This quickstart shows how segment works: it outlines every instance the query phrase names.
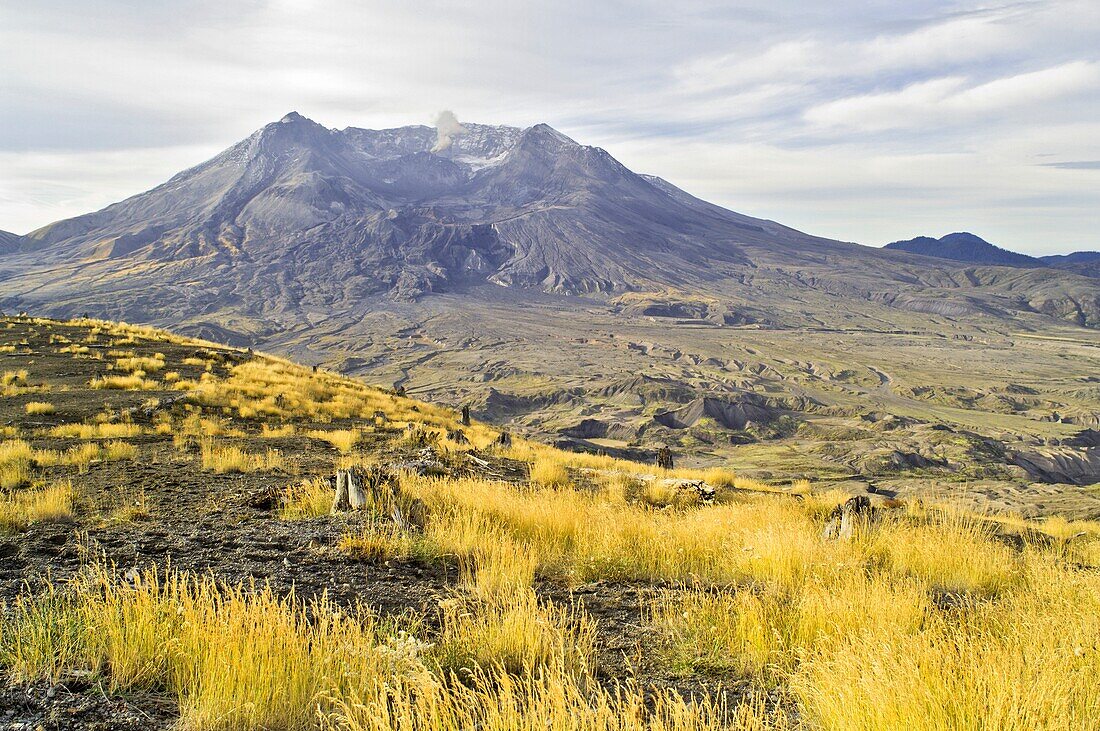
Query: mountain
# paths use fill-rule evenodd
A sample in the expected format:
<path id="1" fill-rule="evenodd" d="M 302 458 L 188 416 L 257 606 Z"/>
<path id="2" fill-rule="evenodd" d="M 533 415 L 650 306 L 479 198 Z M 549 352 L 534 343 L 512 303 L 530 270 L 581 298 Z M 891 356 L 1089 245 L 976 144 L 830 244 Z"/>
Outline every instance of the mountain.
<path id="1" fill-rule="evenodd" d="M 20 243 L 21 237 L 13 233 L 0 230 L 0 254 L 9 253 L 18 249 Z"/>
<path id="2" fill-rule="evenodd" d="M 1033 257 L 1013 252 L 996 246 L 971 233 L 960 232 L 946 235 L 938 239 L 923 236 L 905 241 L 899 241 L 887 244 L 884 248 L 957 261 L 970 263 L 1020 267 L 1040 267 L 1045 265 L 1042 261 Z"/>
<path id="3" fill-rule="evenodd" d="M 1100 277 L 1100 252 L 1082 251 L 1064 255 L 1053 255 L 1034 257 L 1010 251 L 996 246 L 971 233 L 962 232 L 949 234 L 938 239 L 923 236 L 908 240 L 889 243 L 883 248 L 944 259 L 975 264 L 987 264 L 1027 268 L 1037 268 L 1048 267 L 1090 277 Z"/>
<path id="4" fill-rule="evenodd" d="M 658 178 L 634 174 L 601 148 L 582 145 L 542 123 L 526 129 L 472 124 L 442 147 L 432 127 L 331 130 L 292 112 L 206 162 L 181 173 L 156 188 L 93 213 L 49 225 L 18 240 L 18 249 L 0 258 L 0 306 L 45 309 L 56 316 L 88 311 L 125 319 L 177 325 L 196 318 L 233 320 L 241 335 L 271 334 L 332 316 L 376 307 L 379 301 L 416 301 L 428 293 L 461 292 L 488 285 L 571 295 L 661 290 L 709 291 L 746 312 L 745 318 L 782 323 L 814 321 L 812 299 L 840 296 L 900 309 L 1009 317 L 1036 310 L 1084 324 L 1100 324 L 1097 288 L 1058 275 L 1010 275 L 992 269 L 974 274 L 870 248 L 823 239 L 706 203 Z"/>

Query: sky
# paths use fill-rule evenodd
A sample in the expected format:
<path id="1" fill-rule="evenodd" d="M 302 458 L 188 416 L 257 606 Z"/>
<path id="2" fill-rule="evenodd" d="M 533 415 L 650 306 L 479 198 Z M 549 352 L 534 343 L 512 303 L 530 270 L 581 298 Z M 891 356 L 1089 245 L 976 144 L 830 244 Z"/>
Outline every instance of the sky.
<path id="1" fill-rule="evenodd" d="M 254 0 L 0 0 L 0 228 L 22 234 L 59 219 L 94 210 L 152 187 L 293 110 L 331 128 L 430 124 L 440 110 L 451 109 L 464 121 L 525 126 L 544 121 L 582 143 L 603 147 L 633 170 L 662 176 L 689 192 L 745 214 L 772 219 L 817 235 L 868 244 L 968 230 L 1004 247 L 1036 255 L 1100 247 L 1100 1 L 1046 0 L 989 3 L 879 0 L 709 2 L 701 0 L 480 1 Z"/>

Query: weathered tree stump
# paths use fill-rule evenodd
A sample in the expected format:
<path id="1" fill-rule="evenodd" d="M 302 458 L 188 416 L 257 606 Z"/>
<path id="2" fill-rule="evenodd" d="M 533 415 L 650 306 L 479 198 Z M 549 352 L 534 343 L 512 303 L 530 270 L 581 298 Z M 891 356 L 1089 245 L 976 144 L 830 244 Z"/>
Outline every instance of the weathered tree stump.
<path id="1" fill-rule="evenodd" d="M 454 430 L 450 430 L 446 433 L 449 440 L 457 444 L 470 444 L 469 440 L 461 429 Z"/>
<path id="2" fill-rule="evenodd" d="M 399 385 L 395 387 L 395 395 L 399 397 L 406 397 L 406 390 L 404 385 Z"/>
<path id="3" fill-rule="evenodd" d="M 512 446 L 512 438 L 509 432 L 505 431 L 501 431 L 496 441 L 496 443 L 498 446 L 507 448 Z"/>
<path id="4" fill-rule="evenodd" d="M 669 469 L 673 469 L 674 465 L 673 452 L 669 447 L 665 446 L 658 449 L 656 455 L 656 465 L 658 468 Z"/>
<path id="5" fill-rule="evenodd" d="M 873 520 L 874 514 L 873 508 L 868 497 L 864 495 L 860 495 L 851 498 L 841 505 L 837 506 L 831 513 L 822 532 L 822 537 L 826 539 L 851 539 L 857 527 L 868 524 Z"/>
<path id="6" fill-rule="evenodd" d="M 463 405 L 461 409 L 461 421 L 463 426 L 470 426 L 471 422 L 470 408 L 469 405 Z"/>
<path id="7" fill-rule="evenodd" d="M 401 494 L 394 473 L 385 467 L 373 466 L 368 468 L 354 467 L 348 470 L 339 470 L 329 479 L 335 493 L 333 513 L 357 510 L 370 510 L 381 516 L 389 517 L 400 530 L 420 530 L 426 525 L 428 518 L 427 505 L 417 498 Z"/>
<path id="8" fill-rule="evenodd" d="M 366 490 L 366 477 L 362 469 L 358 468 L 352 468 L 346 472 L 346 476 L 349 508 L 353 510 L 362 510 L 367 504 L 368 498 Z"/>
<path id="9" fill-rule="evenodd" d="M 329 478 L 330 484 L 334 490 L 334 498 L 331 510 L 332 513 L 345 512 L 350 509 L 348 494 L 347 479 L 347 472 L 340 470 L 333 476 Z"/>
<path id="10" fill-rule="evenodd" d="M 373 424 L 377 427 L 381 427 L 386 425 L 387 421 L 387 417 L 384 411 L 380 410 L 376 410 L 373 415 Z"/>
<path id="11" fill-rule="evenodd" d="M 351 510 L 361 510 L 371 506 L 387 508 L 397 494 L 393 482 L 393 477 L 386 469 L 379 467 L 366 468 L 354 467 L 348 470 L 338 470 L 330 480 L 334 490 L 333 512 L 343 512 Z"/>

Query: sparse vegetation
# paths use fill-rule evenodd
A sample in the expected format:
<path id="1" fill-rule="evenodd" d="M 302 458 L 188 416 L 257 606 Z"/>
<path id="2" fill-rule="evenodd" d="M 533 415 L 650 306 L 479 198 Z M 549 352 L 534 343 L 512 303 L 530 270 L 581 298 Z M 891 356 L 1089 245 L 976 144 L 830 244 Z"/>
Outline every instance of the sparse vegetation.
<path id="1" fill-rule="evenodd" d="M 52 404 L 48 402 L 37 402 L 34 401 L 26 403 L 25 407 L 25 413 L 29 415 L 48 415 L 56 412 L 56 407 Z"/>

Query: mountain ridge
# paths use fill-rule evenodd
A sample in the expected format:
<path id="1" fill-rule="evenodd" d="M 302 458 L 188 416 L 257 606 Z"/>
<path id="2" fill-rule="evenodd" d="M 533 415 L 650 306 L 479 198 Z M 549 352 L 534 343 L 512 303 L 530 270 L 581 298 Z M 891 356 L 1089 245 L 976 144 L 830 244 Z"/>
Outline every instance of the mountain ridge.
<path id="1" fill-rule="evenodd" d="M 708 292 L 744 310 L 765 301 L 768 321 L 795 325 L 816 320 L 820 298 L 852 298 L 875 307 L 960 316 L 1018 317 L 1038 314 L 1090 326 L 1100 324 L 1100 291 L 1092 282 L 1049 272 L 929 264 L 927 258 L 821 238 L 703 201 L 658 177 L 635 174 L 601 148 L 581 144 L 543 123 L 526 128 L 468 124 L 441 148 L 438 132 L 428 127 L 328 129 L 294 111 L 163 184 L 95 212 L 47 225 L 16 240 L 17 249 L 0 256 L 0 306 L 44 308 L 59 317 L 87 311 L 119 318 L 186 326 L 195 318 L 246 334 L 313 325 L 325 311 L 338 318 L 378 307 L 380 302 L 412 302 L 434 293 L 472 291 L 484 286 L 515 287 L 571 296 L 601 296 L 667 289 Z"/>

